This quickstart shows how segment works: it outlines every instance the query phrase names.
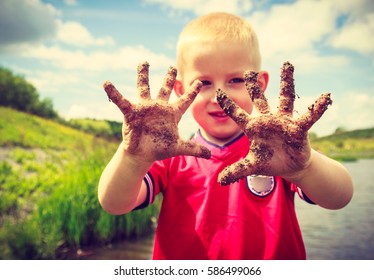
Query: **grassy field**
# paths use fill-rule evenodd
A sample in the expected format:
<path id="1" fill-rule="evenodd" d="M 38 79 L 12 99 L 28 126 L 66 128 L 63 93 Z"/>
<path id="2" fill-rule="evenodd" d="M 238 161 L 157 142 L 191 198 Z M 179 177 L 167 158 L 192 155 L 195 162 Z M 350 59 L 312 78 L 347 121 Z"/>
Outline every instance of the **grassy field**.
<path id="1" fill-rule="evenodd" d="M 371 129 L 366 129 L 350 131 L 342 132 L 334 134 L 324 137 L 318 138 L 312 141 L 312 147 L 335 159 L 343 161 L 352 161 L 356 160 L 360 158 L 374 158 L 374 128 L 369 128 Z"/>
<path id="2" fill-rule="evenodd" d="M 54 259 L 65 258 L 67 253 L 85 246 L 104 244 L 133 236 L 143 235 L 151 229 L 152 221 L 158 213 L 157 205 L 123 216 L 110 216 L 102 210 L 97 199 L 97 185 L 101 172 L 113 154 L 118 145 L 118 141 L 109 141 L 51 121 L 9 109 L 0 106 L 0 259 Z"/>

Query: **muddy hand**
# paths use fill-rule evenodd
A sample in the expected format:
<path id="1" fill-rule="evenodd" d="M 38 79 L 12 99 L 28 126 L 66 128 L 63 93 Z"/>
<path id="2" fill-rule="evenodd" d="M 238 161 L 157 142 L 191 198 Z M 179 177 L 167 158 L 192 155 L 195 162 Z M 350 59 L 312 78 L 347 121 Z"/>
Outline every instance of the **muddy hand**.
<path id="1" fill-rule="evenodd" d="M 260 115 L 254 118 L 239 107 L 221 90 L 217 90 L 217 101 L 222 108 L 239 126 L 251 141 L 250 149 L 248 154 L 244 159 L 226 167 L 219 175 L 218 180 L 221 185 L 227 185 L 240 179 L 250 175 L 277 175 L 285 177 L 292 177 L 292 175 L 306 167 L 309 163 L 311 150 L 308 139 L 308 131 L 312 126 L 323 114 L 332 102 L 329 93 L 323 94 L 309 107 L 307 112 L 297 119 L 293 119 L 295 93 L 293 75 L 294 68 L 289 62 L 285 62 L 282 67 L 279 105 L 276 113 L 271 113 L 268 102 L 260 88 L 257 81 L 257 77 L 258 73 L 250 71 L 245 73 L 245 81 L 248 92 L 255 106 L 258 110 Z"/>
<path id="2" fill-rule="evenodd" d="M 124 115 L 123 132 L 123 142 L 127 151 L 134 155 L 138 156 L 150 161 L 159 160 L 178 155 L 190 155 L 205 158 L 210 158 L 210 151 L 204 147 L 189 141 L 182 140 L 179 136 L 177 125 L 183 115 L 198 93 L 201 87 L 201 82 L 195 81 L 190 88 L 182 97 L 172 104 L 168 102 L 176 78 L 177 72 L 175 68 L 171 67 L 169 68 L 161 88 L 156 99 L 151 98 L 149 83 L 149 65 L 146 61 L 138 66 L 138 79 L 137 83 L 138 95 L 140 100 L 139 104 L 133 104 L 121 95 L 115 87 L 109 82 L 105 82 L 103 86 L 110 100 L 115 103 Z"/>

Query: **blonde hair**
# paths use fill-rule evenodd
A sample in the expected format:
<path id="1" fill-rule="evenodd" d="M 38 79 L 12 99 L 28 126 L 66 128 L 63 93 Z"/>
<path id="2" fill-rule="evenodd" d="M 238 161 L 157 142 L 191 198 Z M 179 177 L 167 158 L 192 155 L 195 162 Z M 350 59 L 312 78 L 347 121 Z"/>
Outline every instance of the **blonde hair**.
<path id="1" fill-rule="evenodd" d="M 249 22 L 240 17 L 230 14 L 222 12 L 218 12 L 216 13 L 211 13 L 196 19 L 187 24 L 180 34 L 177 46 L 177 66 L 179 73 L 183 72 L 183 65 L 188 58 L 184 57 L 184 53 L 193 45 L 202 47 L 206 44 L 221 42 L 228 42 L 239 43 L 248 46 L 248 53 L 253 63 L 254 70 L 259 71 L 261 68 L 261 58 L 257 36 Z"/>

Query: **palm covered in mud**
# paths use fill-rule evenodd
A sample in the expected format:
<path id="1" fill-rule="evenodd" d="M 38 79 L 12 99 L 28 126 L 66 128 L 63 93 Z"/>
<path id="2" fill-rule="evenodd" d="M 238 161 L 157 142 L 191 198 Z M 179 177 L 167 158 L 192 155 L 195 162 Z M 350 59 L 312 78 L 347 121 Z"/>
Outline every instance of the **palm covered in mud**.
<path id="1" fill-rule="evenodd" d="M 294 69 L 290 62 L 285 62 L 282 68 L 279 104 L 277 112 L 271 114 L 268 102 L 260 88 L 257 79 L 258 73 L 251 71 L 246 72 L 244 76 L 247 90 L 255 106 L 261 115 L 253 117 L 239 107 L 221 90 L 217 90 L 217 101 L 222 108 L 238 125 L 244 132 L 251 141 L 250 149 L 248 154 L 244 159 L 225 168 L 220 174 L 218 180 L 223 185 L 227 185 L 244 177 L 251 175 L 277 175 L 285 177 L 291 177 L 300 170 L 306 167 L 309 163 L 311 150 L 308 139 L 308 131 L 311 127 L 323 114 L 331 103 L 330 94 L 323 94 L 309 107 L 307 112 L 299 118 L 295 119 L 293 117 L 295 94 L 293 75 Z"/>
<path id="2" fill-rule="evenodd" d="M 138 90 L 139 104 L 133 104 L 121 95 L 117 89 L 108 81 L 104 83 L 104 88 L 110 100 L 115 103 L 124 115 L 123 132 L 123 142 L 128 152 L 146 161 L 152 161 L 159 160 L 179 155 L 189 155 L 206 158 L 210 158 L 210 151 L 206 148 L 190 141 L 185 141 L 180 138 L 177 126 L 182 116 L 197 95 L 201 87 L 201 83 L 197 81 L 191 85 L 190 89 L 180 98 L 174 103 L 168 102 L 174 85 L 177 73 L 176 69 L 172 67 L 169 68 L 161 88 L 156 99 L 151 98 L 149 83 L 149 65 L 146 61 L 138 66 L 138 79 L 137 86 Z"/>

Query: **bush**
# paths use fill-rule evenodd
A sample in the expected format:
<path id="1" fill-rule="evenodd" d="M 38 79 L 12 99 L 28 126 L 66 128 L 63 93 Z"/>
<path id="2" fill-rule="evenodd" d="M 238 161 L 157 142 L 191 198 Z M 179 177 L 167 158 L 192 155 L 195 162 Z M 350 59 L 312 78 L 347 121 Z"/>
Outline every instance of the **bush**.
<path id="1" fill-rule="evenodd" d="M 42 117 L 49 118 L 54 118 L 59 117 L 57 113 L 53 108 L 52 100 L 48 98 L 41 100 L 39 99 L 39 95 L 35 87 L 24 79 L 23 77 L 15 75 L 9 70 L 2 67 L 0 67 L 0 106 L 10 107 L 20 111 L 31 113 Z"/>

